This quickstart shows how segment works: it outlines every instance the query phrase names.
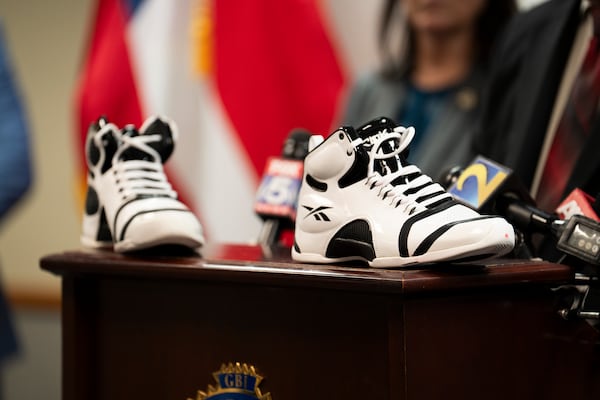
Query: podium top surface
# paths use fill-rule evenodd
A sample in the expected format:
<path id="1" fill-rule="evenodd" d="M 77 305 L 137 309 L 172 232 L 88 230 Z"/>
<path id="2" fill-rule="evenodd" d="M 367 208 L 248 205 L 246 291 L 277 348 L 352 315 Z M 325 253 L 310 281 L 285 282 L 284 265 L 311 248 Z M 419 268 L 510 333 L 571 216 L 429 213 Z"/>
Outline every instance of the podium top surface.
<path id="1" fill-rule="evenodd" d="M 265 248 L 260 246 L 231 244 L 211 244 L 202 249 L 201 255 L 176 253 L 172 251 L 151 252 L 136 254 L 121 254 L 108 250 L 74 250 L 45 256 L 40 261 L 41 268 L 62 277 L 83 276 L 115 276 L 143 279 L 179 279 L 276 286 L 317 287 L 356 291 L 406 294 L 436 291 L 447 291 L 521 285 L 557 285 L 573 280 L 574 270 L 568 266 L 540 261 L 505 259 L 499 259 L 476 265 L 454 264 L 428 264 L 423 266 L 393 269 L 377 269 L 358 264 L 306 264 L 293 262 L 288 248 Z"/>

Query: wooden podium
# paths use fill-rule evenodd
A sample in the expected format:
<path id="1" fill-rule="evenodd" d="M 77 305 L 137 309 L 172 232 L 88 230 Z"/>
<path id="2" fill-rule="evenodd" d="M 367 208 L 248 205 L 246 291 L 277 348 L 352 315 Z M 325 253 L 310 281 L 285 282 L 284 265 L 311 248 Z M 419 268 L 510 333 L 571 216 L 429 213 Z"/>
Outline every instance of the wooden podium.
<path id="1" fill-rule="evenodd" d="M 43 257 L 40 267 L 62 277 L 63 292 L 63 396 L 64 400 L 125 399 L 195 400 L 205 398 L 196 392 L 219 386 L 213 374 L 226 364 L 239 362 L 254 366 L 263 379 L 258 386 L 262 394 L 270 393 L 272 400 L 365 399 L 385 400 L 390 399 L 600 399 L 600 333 L 581 319 L 565 320 L 558 315 L 563 295 L 554 289 L 573 280 L 573 271 L 568 267 L 550 263 L 503 260 L 482 266 L 432 265 L 419 269 L 378 270 L 361 267 L 299 264 L 290 260 L 289 249 L 263 249 L 254 246 L 218 245 L 206 247 L 202 256 L 121 255 L 108 251 L 75 251 Z M 218 399 L 253 398 L 224 396 Z"/>

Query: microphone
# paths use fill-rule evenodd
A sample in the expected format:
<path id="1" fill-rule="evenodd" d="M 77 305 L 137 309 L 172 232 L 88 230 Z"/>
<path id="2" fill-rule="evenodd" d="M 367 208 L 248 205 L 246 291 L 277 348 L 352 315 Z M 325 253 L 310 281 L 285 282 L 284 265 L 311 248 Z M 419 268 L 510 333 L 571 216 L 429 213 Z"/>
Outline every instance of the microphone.
<path id="1" fill-rule="evenodd" d="M 539 209 L 535 208 L 535 202 L 514 172 L 509 168 L 494 162 L 482 156 L 477 156 L 467 167 L 461 170 L 458 166 L 451 168 L 446 175 L 446 182 L 442 183 L 448 187 L 448 191 L 457 200 L 484 214 L 496 214 L 504 216 L 514 225 L 524 232 L 546 232 L 556 217 Z"/>
<path id="2" fill-rule="evenodd" d="M 600 220 L 594 207 L 595 202 L 599 198 L 594 198 L 577 187 L 563 200 L 556 210 L 557 214 L 561 219 L 566 221 L 558 226 L 560 236 L 557 244 L 557 248 L 565 253 L 572 254 L 585 261 L 596 266 L 600 263 L 600 231 L 598 228 Z"/>
<path id="3" fill-rule="evenodd" d="M 291 131 L 283 144 L 281 156 L 268 158 L 263 176 L 256 195 L 254 207 L 254 212 L 262 218 L 263 224 L 258 239 L 259 244 L 270 246 L 278 243 L 284 230 L 293 228 L 296 216 L 297 200 L 303 176 L 303 161 L 308 151 L 308 143 L 312 133 L 302 129 L 296 129 Z"/>
<path id="4" fill-rule="evenodd" d="M 535 202 L 528 193 L 525 187 L 512 170 L 481 156 L 477 156 L 474 161 L 460 173 L 446 174 L 452 181 L 447 190 L 458 200 L 482 213 L 492 213 L 502 215 L 510 222 L 521 231 L 529 233 L 539 233 L 557 240 L 556 248 L 566 254 L 571 255 L 592 265 L 600 265 L 600 223 L 586 215 L 572 214 L 562 220 L 558 215 L 548 213 L 535 207 Z M 572 204 L 575 200 L 579 208 L 587 209 L 585 205 L 593 211 L 588 202 L 589 195 L 581 197 L 569 196 L 566 204 Z M 575 193 L 579 196 L 585 193 L 580 191 Z"/>
<path id="5" fill-rule="evenodd" d="M 556 209 L 558 216 L 562 219 L 567 219 L 575 215 L 583 215 L 596 221 L 600 222 L 597 211 L 594 209 L 594 205 L 598 198 L 596 200 L 591 196 L 580 189 L 576 188 L 564 199 Z"/>
<path id="6" fill-rule="evenodd" d="M 583 215 L 575 214 L 567 220 L 556 220 L 553 225 L 553 229 L 558 240 L 556 247 L 564 253 L 572 255 L 588 263 L 596 266 L 600 265 L 600 223 Z"/>

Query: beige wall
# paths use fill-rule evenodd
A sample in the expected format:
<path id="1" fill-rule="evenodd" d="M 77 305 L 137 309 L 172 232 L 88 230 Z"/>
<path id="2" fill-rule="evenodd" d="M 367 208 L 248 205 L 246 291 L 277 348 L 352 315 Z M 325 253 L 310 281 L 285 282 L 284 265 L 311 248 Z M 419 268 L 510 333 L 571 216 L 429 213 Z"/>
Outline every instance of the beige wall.
<path id="1" fill-rule="evenodd" d="M 4 286 L 13 292 L 23 290 L 44 295 L 59 293 L 59 279 L 39 269 L 39 259 L 44 255 L 78 247 L 79 223 L 78 207 L 75 194 L 75 151 L 73 147 L 73 94 L 77 70 L 85 44 L 93 0 L 0 0 L 0 12 L 17 76 L 21 86 L 29 116 L 35 179 L 34 185 L 27 198 L 0 228 L 0 256 Z"/>

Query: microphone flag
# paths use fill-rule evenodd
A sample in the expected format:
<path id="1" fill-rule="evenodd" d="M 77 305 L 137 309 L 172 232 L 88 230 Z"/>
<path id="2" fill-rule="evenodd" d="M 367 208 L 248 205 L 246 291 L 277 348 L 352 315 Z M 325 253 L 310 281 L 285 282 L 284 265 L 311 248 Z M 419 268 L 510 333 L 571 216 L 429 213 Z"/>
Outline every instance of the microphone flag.
<path id="1" fill-rule="evenodd" d="M 557 208 L 556 212 L 561 219 L 568 219 L 575 215 L 582 215 L 592 219 L 597 222 L 600 222 L 600 219 L 592 206 L 594 198 L 578 188 L 576 188 L 565 198 Z"/>
<path id="2" fill-rule="evenodd" d="M 482 156 L 477 156 L 463 171 L 448 190 L 456 199 L 477 210 L 484 211 L 489 211 L 493 205 L 493 201 L 497 196 L 513 179 L 512 170 L 506 167 L 496 163 Z"/>
<path id="3" fill-rule="evenodd" d="M 288 218 L 294 221 L 296 214 L 297 200 L 303 175 L 303 162 L 299 160 L 285 159 L 278 157 L 270 157 L 267 161 L 264 175 L 257 192 L 255 205 L 254 209 L 257 214 L 264 217 L 279 218 Z"/>

